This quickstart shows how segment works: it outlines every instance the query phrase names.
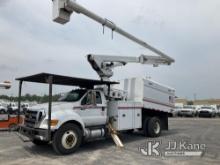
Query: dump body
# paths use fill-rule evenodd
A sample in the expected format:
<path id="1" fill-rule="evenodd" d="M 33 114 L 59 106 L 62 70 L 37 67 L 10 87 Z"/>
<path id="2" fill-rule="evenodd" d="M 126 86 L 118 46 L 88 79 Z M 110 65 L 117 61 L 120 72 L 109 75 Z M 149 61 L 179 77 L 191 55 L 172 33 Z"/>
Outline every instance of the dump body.
<path id="1" fill-rule="evenodd" d="M 175 96 L 175 90 L 149 79 L 143 78 L 129 78 L 131 79 L 127 79 L 120 81 L 120 84 L 115 86 L 116 89 L 124 90 L 127 94 L 127 100 L 130 101 L 141 102 L 143 106 L 144 109 L 147 109 L 166 112 L 170 112 L 171 109 L 174 109 L 175 105 L 174 106 Z"/>

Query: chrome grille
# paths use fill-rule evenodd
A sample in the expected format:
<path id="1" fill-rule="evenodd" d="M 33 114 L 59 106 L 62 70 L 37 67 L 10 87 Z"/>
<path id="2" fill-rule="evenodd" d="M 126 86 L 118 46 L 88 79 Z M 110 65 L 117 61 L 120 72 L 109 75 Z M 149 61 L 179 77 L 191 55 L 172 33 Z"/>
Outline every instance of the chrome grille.
<path id="1" fill-rule="evenodd" d="M 27 110 L 25 114 L 25 117 L 24 122 L 25 126 L 34 128 L 36 124 L 38 121 L 38 116 L 39 112 L 37 111 L 33 111 Z"/>

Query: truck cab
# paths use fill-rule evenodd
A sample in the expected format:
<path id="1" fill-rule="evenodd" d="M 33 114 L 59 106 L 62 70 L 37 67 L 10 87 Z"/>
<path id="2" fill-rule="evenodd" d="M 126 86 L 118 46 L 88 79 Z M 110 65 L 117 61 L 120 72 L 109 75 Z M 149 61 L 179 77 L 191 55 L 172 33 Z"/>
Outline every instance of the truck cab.
<path id="1" fill-rule="evenodd" d="M 107 124 L 108 120 L 107 113 L 107 102 L 106 97 L 102 88 L 95 89 L 95 86 L 109 86 L 117 82 L 107 82 L 98 80 L 94 80 L 71 77 L 55 75 L 44 73 L 35 75 L 26 77 L 18 79 L 20 82 L 20 95 L 21 93 L 21 81 L 33 82 L 48 83 L 48 77 L 53 77 L 53 82 L 49 84 L 49 103 L 41 104 L 29 107 L 25 114 L 24 124 L 20 126 L 20 133 L 29 138 L 34 144 L 39 145 L 48 144 L 46 143 L 52 142 L 55 151 L 58 153 L 66 154 L 74 152 L 78 147 L 81 144 L 82 140 L 88 140 L 105 137 L 107 133 Z M 64 85 L 75 86 L 75 89 L 61 96 L 58 101 L 52 103 L 52 85 Z M 19 102 L 18 105 L 22 105 Z"/>
<path id="2" fill-rule="evenodd" d="M 106 99 L 102 91 L 98 90 L 76 89 L 78 90 L 73 90 L 69 92 L 60 98 L 59 101 L 60 102 L 65 104 L 66 103 L 70 103 L 70 108 L 72 112 L 78 114 L 81 118 L 86 127 L 96 126 L 98 125 L 102 125 L 106 124 L 107 119 L 106 110 Z"/>
<path id="3" fill-rule="evenodd" d="M 106 124 L 107 120 L 107 108 L 106 104 L 107 102 L 105 96 L 103 92 L 99 90 L 89 89 L 76 89 L 67 93 L 60 97 L 58 101 L 52 103 L 52 113 L 51 113 L 53 125 L 52 126 L 52 130 L 54 131 L 64 124 L 68 122 L 72 121 L 76 122 L 81 125 L 82 129 L 84 130 L 87 128 L 98 126 L 102 126 Z M 41 129 L 47 129 L 47 125 L 48 115 L 46 115 L 48 112 L 48 108 L 47 104 L 41 104 L 34 106 L 30 107 L 26 112 L 25 117 L 25 123 L 29 126 L 34 128 L 38 127 Z M 33 124 L 33 120 L 29 120 L 29 118 L 33 119 L 34 116 L 38 116 L 38 121 Z"/>

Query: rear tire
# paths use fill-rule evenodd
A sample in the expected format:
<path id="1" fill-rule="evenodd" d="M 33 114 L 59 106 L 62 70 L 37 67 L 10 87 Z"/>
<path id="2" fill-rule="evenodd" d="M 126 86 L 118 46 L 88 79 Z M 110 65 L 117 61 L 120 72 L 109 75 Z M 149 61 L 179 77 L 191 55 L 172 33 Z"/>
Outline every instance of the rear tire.
<path id="1" fill-rule="evenodd" d="M 70 154 L 76 151 L 81 144 L 82 142 L 82 132 L 80 128 L 76 125 L 71 123 L 69 123 L 62 126 L 62 127 L 58 129 L 54 136 L 53 140 L 52 145 L 56 153 L 59 154 L 65 155 Z"/>
<path id="2" fill-rule="evenodd" d="M 154 137 L 159 137 L 161 134 L 161 122 L 159 118 L 157 117 L 153 117 L 151 118 L 146 118 L 144 124 L 144 134 L 145 136 Z"/>

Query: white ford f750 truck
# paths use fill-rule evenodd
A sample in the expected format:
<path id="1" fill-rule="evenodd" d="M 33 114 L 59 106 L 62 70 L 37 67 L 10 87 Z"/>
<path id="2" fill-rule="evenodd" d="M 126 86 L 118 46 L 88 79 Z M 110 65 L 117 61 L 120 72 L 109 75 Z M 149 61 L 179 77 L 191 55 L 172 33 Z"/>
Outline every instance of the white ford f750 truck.
<path id="1" fill-rule="evenodd" d="M 61 154 L 68 154 L 73 152 L 79 147 L 83 140 L 87 140 L 107 137 L 110 133 L 117 145 L 122 146 L 115 132 L 137 129 L 143 131 L 145 136 L 158 137 L 162 130 L 168 130 L 168 114 L 170 110 L 174 108 L 174 103 L 175 91 L 171 88 L 159 84 L 149 79 L 141 78 L 136 78 L 126 79 L 119 83 L 111 82 L 109 78 L 113 76 L 113 68 L 123 66 L 129 63 L 149 64 L 154 66 L 163 65 L 170 65 L 175 60 L 145 42 L 130 34 L 117 26 L 113 22 L 99 16 L 80 5 L 72 0 L 53 0 L 53 21 L 63 24 L 69 22 L 71 14 L 74 12 L 79 14 L 83 14 L 99 23 L 104 27 L 109 27 L 112 31 L 112 38 L 114 31 L 160 56 L 146 55 L 142 55 L 138 57 L 123 56 L 93 55 L 88 55 L 87 58 L 92 67 L 98 74 L 101 80 L 93 80 L 70 77 L 56 75 L 44 73 L 27 77 L 19 78 L 19 97 L 21 97 L 22 82 L 26 81 L 30 82 L 45 83 L 49 84 L 49 105 L 44 104 L 31 107 L 25 113 L 24 125 L 20 127 L 20 132 L 31 139 L 34 144 L 39 145 L 46 144 L 51 142 L 55 151 Z M 79 88 L 69 92 L 57 102 L 52 103 L 52 84 L 61 85 L 77 86 Z M 18 105 L 20 112 L 20 98 Z"/>

